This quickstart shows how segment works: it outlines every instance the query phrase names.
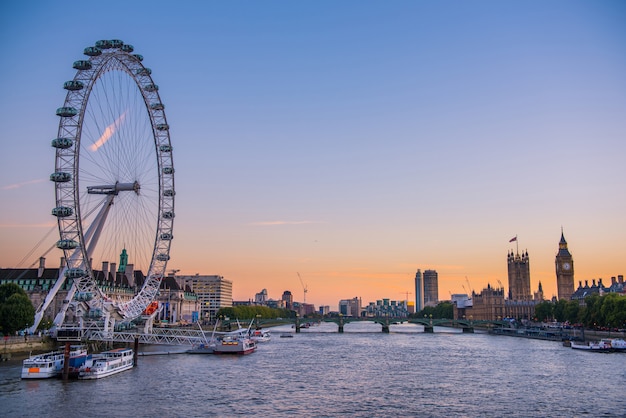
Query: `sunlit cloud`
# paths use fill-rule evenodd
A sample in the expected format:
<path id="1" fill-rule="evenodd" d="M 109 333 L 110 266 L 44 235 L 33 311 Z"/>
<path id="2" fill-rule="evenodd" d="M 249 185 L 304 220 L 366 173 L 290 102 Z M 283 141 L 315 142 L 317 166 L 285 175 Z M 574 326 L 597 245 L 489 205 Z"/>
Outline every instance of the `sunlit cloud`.
<path id="1" fill-rule="evenodd" d="M 318 221 L 263 221 L 261 222 L 254 222 L 250 223 L 250 225 L 259 226 L 268 226 L 289 225 L 294 225 L 311 224 L 322 223 Z"/>
<path id="2" fill-rule="evenodd" d="M 125 118 L 127 111 L 123 112 L 113 123 L 106 127 L 106 128 L 100 137 L 95 143 L 90 146 L 90 151 L 95 152 L 108 141 L 117 130 L 123 122 Z"/>
<path id="3" fill-rule="evenodd" d="M 17 189 L 28 185 L 40 183 L 45 181 L 48 179 L 35 179 L 37 180 L 32 180 L 13 184 L 4 186 L 0 188 L 0 190 L 8 190 Z"/>
<path id="4" fill-rule="evenodd" d="M 26 224 L 0 224 L 0 228 L 51 228 L 51 227 L 56 225 L 56 223 L 49 222 L 49 223 Z"/>

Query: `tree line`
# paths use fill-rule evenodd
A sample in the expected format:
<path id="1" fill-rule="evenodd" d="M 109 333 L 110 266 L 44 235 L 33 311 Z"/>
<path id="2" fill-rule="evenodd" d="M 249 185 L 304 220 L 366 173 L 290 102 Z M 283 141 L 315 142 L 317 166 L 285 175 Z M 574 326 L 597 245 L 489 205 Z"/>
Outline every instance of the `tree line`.
<path id="1" fill-rule="evenodd" d="M 555 303 L 548 301 L 542 302 L 536 306 L 535 311 L 536 320 L 544 322 L 553 320 L 560 322 L 568 322 L 572 324 L 580 324 L 587 328 L 615 328 L 622 329 L 626 328 L 626 297 L 620 295 L 616 293 L 609 293 L 602 296 L 595 294 L 586 297 L 584 305 L 580 305 L 577 300 L 560 300 Z"/>
<path id="2" fill-rule="evenodd" d="M 277 309 L 264 306 L 257 306 L 239 305 L 237 306 L 220 308 L 217 313 L 218 317 L 222 316 L 231 318 L 232 319 L 239 319 L 243 320 L 248 319 L 252 319 L 259 315 L 264 319 L 290 318 L 295 316 L 295 312 L 287 309 Z"/>
<path id="3" fill-rule="evenodd" d="M 429 306 L 414 314 L 409 316 L 415 318 L 420 318 L 429 317 L 430 319 L 431 314 L 433 319 L 453 319 L 453 311 L 454 307 L 452 303 L 448 301 L 443 301 L 433 307 Z"/>

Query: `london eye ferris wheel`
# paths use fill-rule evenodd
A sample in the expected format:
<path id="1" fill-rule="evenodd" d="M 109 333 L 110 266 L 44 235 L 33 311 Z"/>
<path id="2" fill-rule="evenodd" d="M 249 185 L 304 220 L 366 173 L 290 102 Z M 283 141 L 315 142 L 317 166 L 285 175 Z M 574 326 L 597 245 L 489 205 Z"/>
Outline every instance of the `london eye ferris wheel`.
<path id="1" fill-rule="evenodd" d="M 134 47 L 119 40 L 102 40 L 84 50 L 85 58 L 74 62 L 75 77 L 63 84 L 67 92 L 64 105 L 55 112 L 60 118 L 57 137 L 51 142 L 55 150 L 55 171 L 49 178 L 55 183 L 56 205 L 51 212 L 58 220 L 60 238 L 56 246 L 63 250 L 66 262 L 65 277 L 72 280 L 77 295 L 82 295 L 92 311 L 102 310 L 119 320 L 131 320 L 139 316 L 156 295 L 165 272 L 173 235 L 174 207 L 174 169 L 169 129 L 159 91 L 151 76 L 151 70 L 142 64 L 143 56 L 134 53 Z M 143 285 L 131 300 L 119 301 L 108 299 L 97 283 L 93 270 L 102 263 L 117 260 L 124 249 L 128 255 L 128 262 L 146 275 Z"/>

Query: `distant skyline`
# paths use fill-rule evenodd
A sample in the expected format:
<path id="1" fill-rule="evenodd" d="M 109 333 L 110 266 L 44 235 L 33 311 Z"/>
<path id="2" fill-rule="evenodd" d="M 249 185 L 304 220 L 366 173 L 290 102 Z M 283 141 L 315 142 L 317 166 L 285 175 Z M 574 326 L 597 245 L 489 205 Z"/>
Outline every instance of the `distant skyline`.
<path id="1" fill-rule="evenodd" d="M 364 303 L 382 298 L 402 300 L 412 291 L 417 268 L 438 270 L 440 301 L 462 292 L 467 277 L 475 291 L 502 281 L 508 291 L 506 255 L 516 245 L 529 253 L 532 292 L 541 280 L 546 299 L 556 295 L 555 259 L 562 228 L 575 264 L 575 283 L 626 274 L 622 245 L 626 230 L 626 163 L 626 3 L 622 1 L 422 1 L 182 2 L 89 2 L 73 9 L 42 1 L 22 2 L 10 0 L 0 4 L 0 38 L 5 64 L 0 71 L 0 121 L 4 129 L 0 164 L 0 268 L 29 267 L 58 237 L 50 211 L 54 204 L 54 188 L 48 177 L 54 170 L 54 150 L 49 146 L 59 127 L 55 110 L 64 102 L 63 82 L 73 78 L 72 62 L 82 57 L 83 49 L 101 39 L 120 39 L 135 46 L 159 87 L 171 132 L 176 172 L 176 217 L 169 270 L 180 270 L 179 274 L 220 275 L 233 282 L 234 300 L 248 300 L 264 288 L 276 300 L 287 289 L 302 301 L 299 273 L 308 287 L 307 302 L 336 309 L 338 300 L 361 297 Z M 47 266 L 58 266 L 59 249 L 47 253 Z"/>

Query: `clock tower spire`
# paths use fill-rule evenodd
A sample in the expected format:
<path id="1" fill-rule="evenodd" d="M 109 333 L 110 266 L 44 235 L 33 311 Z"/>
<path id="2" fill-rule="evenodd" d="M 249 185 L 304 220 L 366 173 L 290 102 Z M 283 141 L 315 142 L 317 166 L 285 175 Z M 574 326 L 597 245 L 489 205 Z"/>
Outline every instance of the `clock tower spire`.
<path id="1" fill-rule="evenodd" d="M 561 238 L 559 244 L 559 250 L 555 258 L 556 272 L 558 299 L 570 300 L 572 295 L 574 292 L 574 271 L 573 258 L 570 252 L 569 252 L 567 243 L 564 237 L 563 228 L 561 228 Z"/>

